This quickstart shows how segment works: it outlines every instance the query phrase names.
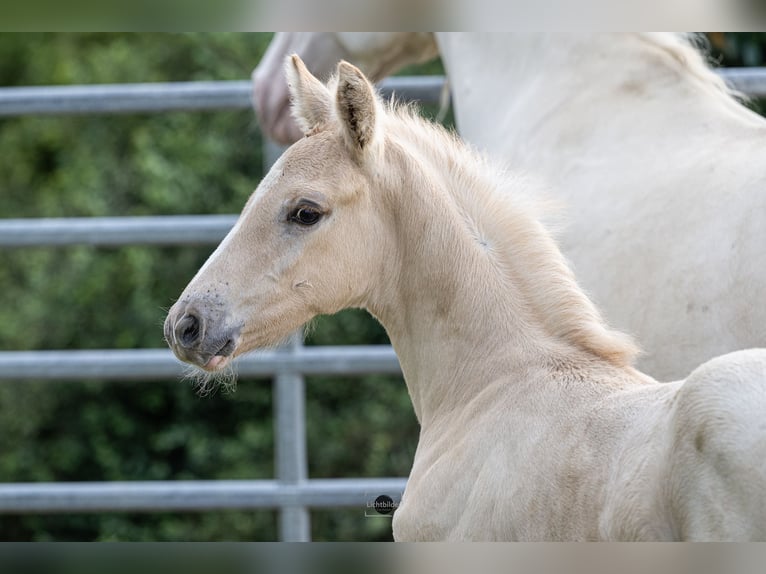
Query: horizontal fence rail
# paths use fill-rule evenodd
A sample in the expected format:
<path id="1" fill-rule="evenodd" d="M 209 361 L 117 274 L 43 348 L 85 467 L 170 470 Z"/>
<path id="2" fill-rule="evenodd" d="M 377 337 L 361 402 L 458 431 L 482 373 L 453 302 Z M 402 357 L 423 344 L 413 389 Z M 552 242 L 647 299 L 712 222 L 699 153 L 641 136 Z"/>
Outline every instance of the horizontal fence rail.
<path id="1" fill-rule="evenodd" d="M 111 350 L 24 351 L 0 351 L 0 380 L 88 380 L 147 381 L 161 379 L 179 379 L 191 368 L 177 360 L 169 349 L 137 349 Z M 281 373 L 298 373 L 312 375 L 400 374 L 401 370 L 395 353 L 391 347 L 386 345 L 330 346 L 302 347 L 291 350 L 279 349 L 255 352 L 235 360 L 233 364 L 234 371 L 241 377 L 263 377 Z"/>
<path id="2" fill-rule="evenodd" d="M 243 109 L 251 107 L 252 85 L 249 80 L 226 81 L 64 86 L 18 87 L 0 88 L 0 116 L 10 116 L 34 114 L 44 115 L 156 112 L 174 110 Z M 394 93 L 401 99 L 433 103 L 438 102 L 445 83 L 444 76 L 401 76 L 384 79 L 379 85 L 382 94 L 387 97 Z M 728 82 L 731 87 L 752 97 L 766 97 L 766 68 L 720 68 L 715 71 Z"/>
<path id="3" fill-rule="evenodd" d="M 762 67 L 753 67 L 749 68 L 720 68 L 715 70 L 727 83 L 732 88 L 754 98 L 766 98 L 766 68 Z"/>
<path id="4" fill-rule="evenodd" d="M 242 109 L 251 107 L 252 85 L 250 81 L 213 81 L 209 82 L 190 82 L 64 86 L 18 87 L 0 88 L 0 116 L 82 114 L 152 112 L 175 110 L 199 110 Z M 401 99 L 437 102 L 445 81 L 443 76 L 390 77 L 379 84 L 382 95 L 387 97 L 394 93 Z"/>
<path id="5" fill-rule="evenodd" d="M 192 511 L 206 511 L 214 509 L 256 509 L 298 506 L 321 507 L 358 507 L 361 513 L 381 494 L 388 495 L 397 504 L 406 485 L 405 478 L 358 478 L 354 479 L 309 479 L 297 484 L 285 484 L 275 480 L 248 480 L 132 481 L 61 483 L 8 483 L 0 485 L 0 514 L 121 511 L 126 512 Z"/>
<path id="6" fill-rule="evenodd" d="M 100 217 L 80 218 L 42 218 L 0 219 L 0 247 L 64 246 L 81 244 L 99 246 L 144 245 L 199 245 L 219 243 L 236 222 L 237 215 L 215 215 L 179 216 Z"/>

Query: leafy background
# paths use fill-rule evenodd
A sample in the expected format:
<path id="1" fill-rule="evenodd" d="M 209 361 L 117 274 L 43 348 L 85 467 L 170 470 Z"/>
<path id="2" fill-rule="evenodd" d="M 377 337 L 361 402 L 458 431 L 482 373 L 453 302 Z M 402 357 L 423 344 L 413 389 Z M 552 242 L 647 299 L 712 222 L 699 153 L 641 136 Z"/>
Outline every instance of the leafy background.
<path id="1" fill-rule="evenodd" d="M 213 479 L 273 478 L 273 428 L 270 380 L 240 380 L 237 391 L 200 398 L 188 384 L 175 380 L 138 383 L 99 382 L 13 381 L 0 383 L 0 482 Z M 261 138 L 254 115 L 249 110 L 147 114 L 11 118 L 0 120 L 0 218 L 168 214 L 237 213 L 262 175 Z M 0 349 L 9 350 L 161 347 L 164 312 L 213 248 L 96 247 L 0 249 Z M 0 86 L 245 79 L 270 41 L 270 34 L 0 34 Z M 403 382 L 398 377 L 368 376 L 352 378 L 308 377 L 307 388 L 309 475 L 313 478 L 407 476 L 419 431 Z M 135 514 L 126 513 L 0 516 L 0 540 L 275 540 L 278 532 L 275 511 Z M 390 540 L 390 521 L 364 519 L 363 509 L 312 510 L 312 535 L 315 540 Z M 363 312 L 351 311 L 318 319 L 307 344 L 387 344 L 384 330 Z M 711 34 L 713 58 L 726 65 L 763 65 L 765 34 Z M 442 73 L 439 61 L 402 73 Z"/>

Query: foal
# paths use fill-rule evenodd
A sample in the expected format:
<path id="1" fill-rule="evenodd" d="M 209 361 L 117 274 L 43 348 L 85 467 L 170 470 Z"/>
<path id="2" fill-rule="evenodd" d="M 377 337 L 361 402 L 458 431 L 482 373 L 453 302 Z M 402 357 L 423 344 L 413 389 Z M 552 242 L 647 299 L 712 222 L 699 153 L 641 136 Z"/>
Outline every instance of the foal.
<path id="1" fill-rule="evenodd" d="M 636 351 L 629 338 L 608 328 L 575 281 L 555 243 L 540 222 L 534 180 L 501 173 L 440 128 L 422 121 L 407 109 L 384 105 L 360 70 L 342 61 L 327 87 L 310 74 L 296 55 L 286 62 L 295 114 L 306 136 L 280 158 L 250 198 L 238 222 L 169 311 L 164 336 L 178 357 L 214 373 L 244 352 L 274 344 L 314 316 L 351 307 L 365 307 L 385 325 L 401 363 L 421 433 L 407 489 L 392 522 L 396 540 L 639 540 L 766 539 L 766 353 L 744 350 L 708 362 L 681 382 L 660 384 L 631 367 Z"/>

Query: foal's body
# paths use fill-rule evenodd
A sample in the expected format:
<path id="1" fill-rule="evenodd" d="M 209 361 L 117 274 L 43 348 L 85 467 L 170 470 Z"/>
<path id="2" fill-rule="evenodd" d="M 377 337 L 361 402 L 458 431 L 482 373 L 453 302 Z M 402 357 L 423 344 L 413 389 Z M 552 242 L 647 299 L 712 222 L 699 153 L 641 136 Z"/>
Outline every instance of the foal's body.
<path id="1" fill-rule="evenodd" d="M 766 365 L 762 352 L 742 352 L 725 356 L 703 366 L 684 382 L 660 384 L 629 370 L 614 368 L 587 357 L 568 357 L 565 372 L 538 366 L 496 380 L 463 407 L 442 415 L 424 426 L 403 503 L 394 516 L 394 534 L 399 540 L 766 540 L 763 419 L 766 397 L 753 387 L 753 380 L 763 381 Z"/>
<path id="2" fill-rule="evenodd" d="M 555 243 L 539 221 L 534 181 L 499 173 L 454 138 L 408 113 L 385 108 L 359 70 L 343 62 L 328 90 L 294 57 L 288 66 L 298 119 L 307 135 L 280 158 L 246 205 L 240 220 L 170 310 L 165 326 L 166 339 L 179 357 L 214 372 L 237 355 L 275 342 L 318 314 L 355 306 L 368 309 L 385 325 L 401 363 L 421 434 L 406 492 L 392 522 L 396 540 L 641 540 L 766 539 L 766 351 L 746 351 L 722 357 L 701 366 L 684 382 L 660 384 L 631 367 L 636 350 L 628 338 L 609 329 L 578 286 Z"/>

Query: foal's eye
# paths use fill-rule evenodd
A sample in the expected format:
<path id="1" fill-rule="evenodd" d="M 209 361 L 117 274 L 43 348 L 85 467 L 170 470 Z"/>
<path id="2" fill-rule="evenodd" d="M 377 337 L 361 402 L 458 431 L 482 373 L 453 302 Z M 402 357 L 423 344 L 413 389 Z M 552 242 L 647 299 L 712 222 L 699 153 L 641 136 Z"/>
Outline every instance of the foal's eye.
<path id="1" fill-rule="evenodd" d="M 290 214 L 289 219 L 294 222 L 306 226 L 311 226 L 318 222 L 323 214 L 319 208 L 312 206 L 303 205 L 294 209 Z"/>

